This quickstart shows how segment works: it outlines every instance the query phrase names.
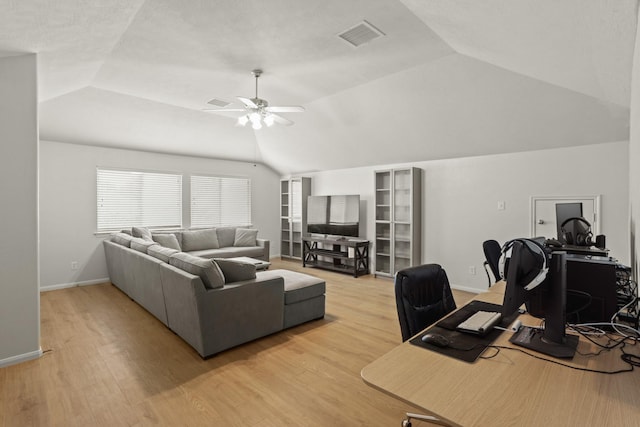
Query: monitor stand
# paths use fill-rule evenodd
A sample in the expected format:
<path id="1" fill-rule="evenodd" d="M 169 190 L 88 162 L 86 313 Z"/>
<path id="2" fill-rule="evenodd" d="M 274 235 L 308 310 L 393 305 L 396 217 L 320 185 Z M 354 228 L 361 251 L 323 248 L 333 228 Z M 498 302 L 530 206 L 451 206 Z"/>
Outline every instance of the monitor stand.
<path id="1" fill-rule="evenodd" d="M 522 346 L 553 357 L 562 358 L 573 358 L 579 340 L 579 336 L 566 334 L 566 296 L 567 282 L 566 278 L 567 264 L 567 253 L 559 250 L 552 253 L 549 272 L 551 276 L 548 284 L 548 292 L 542 295 L 542 302 L 544 309 L 545 329 L 523 327 L 511 337 L 510 342 L 516 345 Z"/>
<path id="2" fill-rule="evenodd" d="M 514 333 L 510 340 L 511 343 L 557 358 L 566 358 L 570 359 L 574 356 L 579 339 L 577 335 L 565 335 L 562 343 L 553 342 L 544 338 L 544 331 L 537 328 L 527 327 L 522 326 L 518 332 Z"/>

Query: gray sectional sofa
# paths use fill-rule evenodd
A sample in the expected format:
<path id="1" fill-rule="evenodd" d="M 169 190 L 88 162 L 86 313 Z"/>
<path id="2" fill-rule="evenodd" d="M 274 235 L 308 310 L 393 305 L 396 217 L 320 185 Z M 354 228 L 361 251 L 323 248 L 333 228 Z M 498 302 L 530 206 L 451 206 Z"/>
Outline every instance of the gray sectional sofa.
<path id="1" fill-rule="evenodd" d="M 324 317 L 325 311 L 325 282 L 313 276 L 286 270 L 256 271 L 253 264 L 236 262 L 224 258 L 242 256 L 264 259 L 265 253 L 239 251 L 232 249 L 244 246 L 231 246 L 222 251 L 220 243 L 225 241 L 225 234 L 243 237 L 243 230 L 225 226 L 222 235 L 216 230 L 219 248 L 199 248 L 213 233 L 201 233 L 197 236 L 180 232 L 179 246 L 193 250 L 186 252 L 160 245 L 159 240 L 171 246 L 174 240 L 168 243 L 155 234 L 135 238 L 136 230 L 129 234 L 117 233 L 104 240 L 105 257 L 111 282 L 182 338 L 204 358 L 230 348 L 305 322 Z M 266 256 L 268 261 L 268 240 L 258 247 L 267 248 Z M 245 248 L 256 248 L 250 245 Z"/>

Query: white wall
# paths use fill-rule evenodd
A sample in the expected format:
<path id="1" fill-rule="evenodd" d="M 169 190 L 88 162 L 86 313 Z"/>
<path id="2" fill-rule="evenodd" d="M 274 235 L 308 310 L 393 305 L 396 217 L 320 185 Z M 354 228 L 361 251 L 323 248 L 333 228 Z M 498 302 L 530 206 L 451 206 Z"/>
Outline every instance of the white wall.
<path id="1" fill-rule="evenodd" d="M 628 142 L 617 142 L 579 147 L 412 163 L 397 166 L 415 166 L 423 169 L 423 231 L 422 262 L 427 263 L 435 262 L 444 266 L 453 285 L 461 289 L 484 290 L 488 284 L 483 268 L 482 241 L 494 238 L 502 243 L 511 238 L 530 236 L 530 196 L 577 195 L 602 195 L 601 232 L 606 235 L 611 254 L 623 263 L 629 263 L 628 236 Z M 395 165 L 378 166 L 303 174 L 312 177 L 312 194 L 360 194 L 365 210 L 361 215 L 365 221 L 366 237 L 373 242 L 374 230 L 373 171 Z M 506 209 L 502 211 L 497 210 L 497 201 L 505 201 Z M 469 274 L 469 266 L 476 266 L 476 276 Z"/>
<path id="2" fill-rule="evenodd" d="M 183 227 L 189 227 L 189 181 L 185 176 L 191 174 L 216 174 L 232 176 L 249 176 L 252 180 L 252 218 L 254 226 L 259 229 L 259 237 L 269 239 L 272 245 L 271 255 L 279 254 L 279 176 L 273 171 L 259 164 L 255 166 L 251 163 L 181 156 L 41 141 L 40 181 L 41 273 L 41 289 L 51 289 L 77 284 L 99 283 L 108 277 L 102 244 L 104 236 L 96 235 L 96 167 L 104 167 L 177 172 L 185 175 L 183 182 Z M 70 270 L 72 261 L 79 262 L 80 270 Z"/>
<path id="3" fill-rule="evenodd" d="M 638 248 L 640 248 L 640 232 L 639 228 L 640 220 L 640 73 L 640 31 L 637 30 L 634 54 L 634 63 L 632 75 L 631 111 L 630 118 L 630 133 L 629 166 L 630 232 L 630 253 L 631 263 L 636 281 L 638 280 L 639 261 L 638 252 Z M 638 15 L 638 22 L 640 22 L 640 9 Z"/>
<path id="4" fill-rule="evenodd" d="M 37 116 L 37 64 L 36 55 L 28 55 L 0 58 L 0 197 L 2 201 L 0 212 L 0 327 L 0 366 L 40 356 L 40 346 L 38 274 L 38 125 Z"/>

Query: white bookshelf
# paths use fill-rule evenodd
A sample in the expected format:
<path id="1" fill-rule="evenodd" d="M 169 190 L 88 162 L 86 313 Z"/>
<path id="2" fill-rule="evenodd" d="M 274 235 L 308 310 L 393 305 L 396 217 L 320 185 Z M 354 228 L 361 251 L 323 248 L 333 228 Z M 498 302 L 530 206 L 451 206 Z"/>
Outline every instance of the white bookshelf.
<path id="1" fill-rule="evenodd" d="M 393 277 L 397 271 L 421 263 L 421 168 L 405 168 L 375 171 L 375 270 L 375 274 L 380 276 Z"/>
<path id="2" fill-rule="evenodd" d="M 305 177 L 295 177 L 297 178 L 284 179 L 280 181 L 280 197 L 281 201 L 280 206 L 281 230 L 281 258 L 302 259 L 302 238 L 306 231 L 306 220 L 307 198 L 311 193 L 311 178 Z"/>

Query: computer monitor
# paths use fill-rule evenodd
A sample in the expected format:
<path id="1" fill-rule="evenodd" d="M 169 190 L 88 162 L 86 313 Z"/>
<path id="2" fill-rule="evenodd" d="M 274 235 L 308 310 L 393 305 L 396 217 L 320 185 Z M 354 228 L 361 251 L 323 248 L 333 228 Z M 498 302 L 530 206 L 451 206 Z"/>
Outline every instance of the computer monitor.
<path id="1" fill-rule="evenodd" d="M 505 266 L 506 276 L 506 285 L 502 311 L 502 317 L 509 316 L 519 309 L 521 305 L 527 303 L 534 295 L 538 298 L 539 306 L 539 312 L 535 314 L 545 319 L 544 330 L 533 327 L 523 327 L 510 338 L 511 343 L 558 358 L 573 358 L 579 337 L 565 334 L 566 314 L 566 252 L 549 252 L 538 244 L 526 239 L 518 239 L 511 244 L 509 261 Z M 543 281 L 533 289 L 525 289 L 530 282 L 531 278 L 540 274 L 541 268 L 548 265 L 548 271 Z"/>

